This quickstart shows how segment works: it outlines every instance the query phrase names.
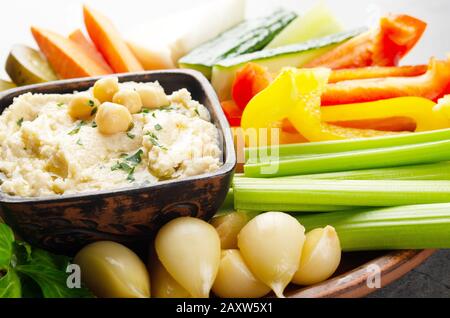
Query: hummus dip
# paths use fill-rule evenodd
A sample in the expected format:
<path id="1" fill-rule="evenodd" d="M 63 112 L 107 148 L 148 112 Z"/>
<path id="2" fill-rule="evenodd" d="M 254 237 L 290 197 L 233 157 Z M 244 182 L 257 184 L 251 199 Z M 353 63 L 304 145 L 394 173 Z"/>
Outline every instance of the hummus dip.
<path id="1" fill-rule="evenodd" d="M 154 184 L 162 180 L 183 178 L 217 170 L 222 164 L 222 153 L 220 147 L 218 130 L 210 121 L 210 114 L 204 106 L 192 99 L 190 93 L 184 88 L 168 96 L 171 105 L 154 109 L 143 109 L 138 113 L 132 115 L 132 124 L 128 131 L 109 135 L 100 133 L 95 122 L 95 117 L 88 120 L 75 120 L 68 114 L 67 107 L 76 94 L 34 94 L 28 93 L 15 98 L 13 104 L 4 111 L 0 118 L 0 171 L 2 175 L 1 191 L 13 195 L 28 197 L 69 194 L 129 187 L 135 185 Z M 120 89 L 135 89 L 143 85 L 160 86 L 156 83 L 140 83 L 129 82 L 120 84 Z"/>

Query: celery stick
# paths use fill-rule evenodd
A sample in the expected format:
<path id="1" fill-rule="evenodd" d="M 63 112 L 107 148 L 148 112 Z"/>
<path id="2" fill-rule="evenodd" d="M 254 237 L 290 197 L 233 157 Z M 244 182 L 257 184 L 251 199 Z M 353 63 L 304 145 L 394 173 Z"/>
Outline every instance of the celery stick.
<path id="1" fill-rule="evenodd" d="M 366 210 L 357 210 L 310 215 L 296 216 L 299 221 L 308 231 L 320 227 L 331 225 L 336 229 L 341 242 L 341 246 L 344 251 L 355 251 L 401 249 L 449 248 L 450 248 L 450 203 L 418 205 Z"/>
<path id="2" fill-rule="evenodd" d="M 338 152 L 343 152 L 368 149 L 392 147 L 444 140 L 450 138 L 450 129 L 439 130 L 416 133 L 360 139 L 359 139 L 319 142 L 315 142 L 256 148 L 245 148 L 245 159 L 260 160 L 260 154 L 279 154 L 280 157 L 290 157 L 299 155 L 314 154 L 324 154 Z"/>
<path id="3" fill-rule="evenodd" d="M 376 169 L 356 170 L 340 172 L 295 176 L 283 177 L 286 178 L 319 179 L 348 180 L 450 180 L 450 162 L 439 162 L 441 163 L 405 166 L 386 168 Z"/>
<path id="4" fill-rule="evenodd" d="M 234 182 L 235 209 L 258 210 L 263 211 L 274 210 L 287 212 L 292 211 L 315 211 L 303 209 L 307 206 L 341 206 L 347 208 L 351 206 L 360 207 L 377 206 L 393 206 L 450 202 L 450 181 L 427 181 L 367 180 L 324 180 L 290 179 L 279 180 L 275 179 L 237 178 Z"/>
<path id="5" fill-rule="evenodd" d="M 246 177 L 273 177 L 331 172 L 377 168 L 430 163 L 450 160 L 450 140 L 439 141 L 401 146 L 375 149 L 371 149 L 316 155 L 309 157 L 301 157 L 270 162 L 250 163 L 244 165 L 244 172 Z"/>
<path id="6" fill-rule="evenodd" d="M 450 162 L 440 162 L 438 163 L 395 167 L 374 169 L 355 170 L 339 172 L 299 175 L 283 177 L 273 178 L 273 180 L 298 179 L 315 179 L 338 180 L 450 180 Z M 240 174 L 236 174 L 234 178 L 246 178 Z"/>

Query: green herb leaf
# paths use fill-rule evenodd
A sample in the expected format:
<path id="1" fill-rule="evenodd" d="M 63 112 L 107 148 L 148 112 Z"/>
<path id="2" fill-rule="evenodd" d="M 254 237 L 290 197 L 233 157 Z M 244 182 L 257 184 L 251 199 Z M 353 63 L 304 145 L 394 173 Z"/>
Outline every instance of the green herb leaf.
<path id="1" fill-rule="evenodd" d="M 200 116 L 200 114 L 198 110 L 198 108 L 194 108 L 196 109 L 194 110 L 197 115 Z"/>
<path id="2" fill-rule="evenodd" d="M 92 116 L 96 114 L 98 110 L 98 108 L 96 107 L 94 108 L 93 108 L 90 114 Z"/>
<path id="3" fill-rule="evenodd" d="M 156 112 L 153 112 L 152 115 L 153 118 L 156 118 Z"/>
<path id="4" fill-rule="evenodd" d="M 68 133 L 70 135 L 74 135 L 78 133 L 83 125 L 85 125 L 85 122 L 84 121 L 80 121 L 73 130 Z"/>
<path id="5" fill-rule="evenodd" d="M 127 179 L 127 180 L 132 181 L 130 182 L 135 181 L 135 179 L 133 175 L 135 171 L 136 166 L 140 164 L 142 161 L 142 159 L 143 152 L 140 148 L 136 153 L 130 156 L 125 155 L 127 154 L 122 154 L 121 157 L 126 161 L 122 162 L 118 161 L 116 164 L 111 167 L 111 171 L 121 170 L 127 173 L 128 174 Z"/>
<path id="6" fill-rule="evenodd" d="M 95 104 L 93 100 L 89 100 L 88 102 L 88 106 L 93 107 Z"/>
<path id="7" fill-rule="evenodd" d="M 149 109 L 145 108 L 144 109 L 143 108 L 141 112 L 145 114 L 147 114 L 151 111 Z"/>
<path id="8" fill-rule="evenodd" d="M 166 111 L 168 112 L 174 110 L 174 108 L 170 105 L 168 106 L 163 106 L 159 108 L 161 111 Z"/>
<path id="9" fill-rule="evenodd" d="M 66 270 L 70 260 L 68 257 L 55 255 L 44 250 L 32 248 L 29 244 L 15 241 L 12 230 L 5 224 L 0 223 L 0 248 L 1 272 L 5 273 L 0 279 L 0 298 L 5 297 L 44 297 L 53 298 L 62 297 L 67 298 L 94 297 L 87 289 L 83 288 L 71 289 L 67 287 L 67 282 L 68 274 Z"/>
<path id="10" fill-rule="evenodd" d="M 126 133 L 127 135 L 130 139 L 134 139 L 135 137 L 135 135 L 129 132 Z"/>
<path id="11" fill-rule="evenodd" d="M 14 235 L 11 229 L 6 224 L 0 223 L 0 270 L 6 270 L 9 266 L 11 262 L 13 251 L 13 244 L 15 240 Z"/>
<path id="12" fill-rule="evenodd" d="M 57 107 L 61 107 L 64 106 L 64 103 L 60 102 L 58 104 L 57 102 Z"/>
<path id="13" fill-rule="evenodd" d="M 161 148 L 162 149 L 167 150 L 167 148 L 162 145 L 158 142 L 158 137 L 152 132 L 147 132 L 145 135 L 149 137 L 150 141 L 153 145 Z"/>
<path id="14" fill-rule="evenodd" d="M 93 120 L 91 127 L 94 128 L 98 127 L 97 123 L 94 121 Z"/>
<path id="15" fill-rule="evenodd" d="M 135 126 L 136 125 L 132 122 L 131 122 L 127 130 L 127 132 L 131 131 Z"/>
<path id="16" fill-rule="evenodd" d="M 24 118 L 21 118 L 16 122 L 19 127 L 21 127 L 24 120 Z"/>
<path id="17" fill-rule="evenodd" d="M 136 165 L 140 164 L 142 162 L 142 158 L 143 152 L 140 148 L 135 154 L 126 158 L 125 160 L 132 163 Z"/>
<path id="18" fill-rule="evenodd" d="M 135 170 L 135 166 L 134 168 L 133 166 L 132 171 L 131 170 L 127 177 L 127 180 L 131 182 L 135 181 L 134 174 Z"/>
<path id="19" fill-rule="evenodd" d="M 117 162 L 116 164 L 111 167 L 111 169 L 112 171 L 121 170 L 127 173 L 130 173 L 132 171 L 132 167 L 127 164 L 128 163 L 122 162 Z"/>
<path id="20" fill-rule="evenodd" d="M 64 271 L 37 263 L 32 263 L 29 265 L 21 265 L 17 267 L 17 271 L 31 278 L 38 284 L 41 289 L 42 293 L 45 298 L 83 298 L 92 297 L 92 295 L 86 288 L 75 288 L 71 289 L 67 287 L 67 279 L 68 275 Z"/>
<path id="21" fill-rule="evenodd" d="M 158 130 L 162 130 L 162 126 L 159 124 L 157 124 L 154 126 L 155 130 L 160 131 Z"/>
<path id="22" fill-rule="evenodd" d="M 78 145 L 83 146 L 81 139 L 78 139 L 76 143 Z"/>
<path id="23" fill-rule="evenodd" d="M 6 273 L 5 275 L 0 278 L 0 299 L 3 298 L 18 298 L 22 297 L 22 290 L 21 285 L 20 278 L 17 273 L 14 269 L 9 269 Z"/>

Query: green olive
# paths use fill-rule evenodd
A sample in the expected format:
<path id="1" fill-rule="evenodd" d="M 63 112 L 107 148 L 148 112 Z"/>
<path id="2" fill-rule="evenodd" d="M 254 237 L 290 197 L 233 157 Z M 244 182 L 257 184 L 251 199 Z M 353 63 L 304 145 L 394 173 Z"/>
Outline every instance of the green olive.
<path id="1" fill-rule="evenodd" d="M 146 298 L 150 297 L 150 279 L 146 267 L 139 257 L 133 251 L 122 245 L 114 242 L 106 241 L 101 241 L 90 244 L 86 246 L 75 256 L 74 263 L 79 265 L 81 269 L 81 280 L 97 297 L 106 298 Z"/>

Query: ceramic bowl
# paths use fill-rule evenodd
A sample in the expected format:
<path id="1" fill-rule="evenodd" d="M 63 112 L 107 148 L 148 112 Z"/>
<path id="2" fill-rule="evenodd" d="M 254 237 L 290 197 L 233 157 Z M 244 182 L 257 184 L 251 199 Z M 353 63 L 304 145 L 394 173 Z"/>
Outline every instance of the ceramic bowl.
<path id="1" fill-rule="evenodd" d="M 223 165 L 218 171 L 178 180 L 160 182 L 154 185 L 72 195 L 31 198 L 18 197 L 0 193 L 0 214 L 19 236 L 29 243 L 57 253 L 71 254 L 87 243 L 100 240 L 111 240 L 125 244 L 149 240 L 163 224 L 174 218 L 181 216 L 192 216 L 207 220 L 213 216 L 226 197 L 236 163 L 233 141 L 228 124 L 215 93 L 209 82 L 199 72 L 187 70 L 173 70 L 117 75 L 121 82 L 131 81 L 146 82 L 158 81 L 168 94 L 183 88 L 189 89 L 194 99 L 205 105 L 211 114 L 212 120 L 220 132 L 220 142 L 223 152 Z M 38 93 L 56 93 L 60 94 L 86 90 L 96 82 L 97 78 L 87 78 L 54 82 L 19 88 L 0 93 L 0 112 L 10 105 L 14 98 L 27 92 Z"/>

